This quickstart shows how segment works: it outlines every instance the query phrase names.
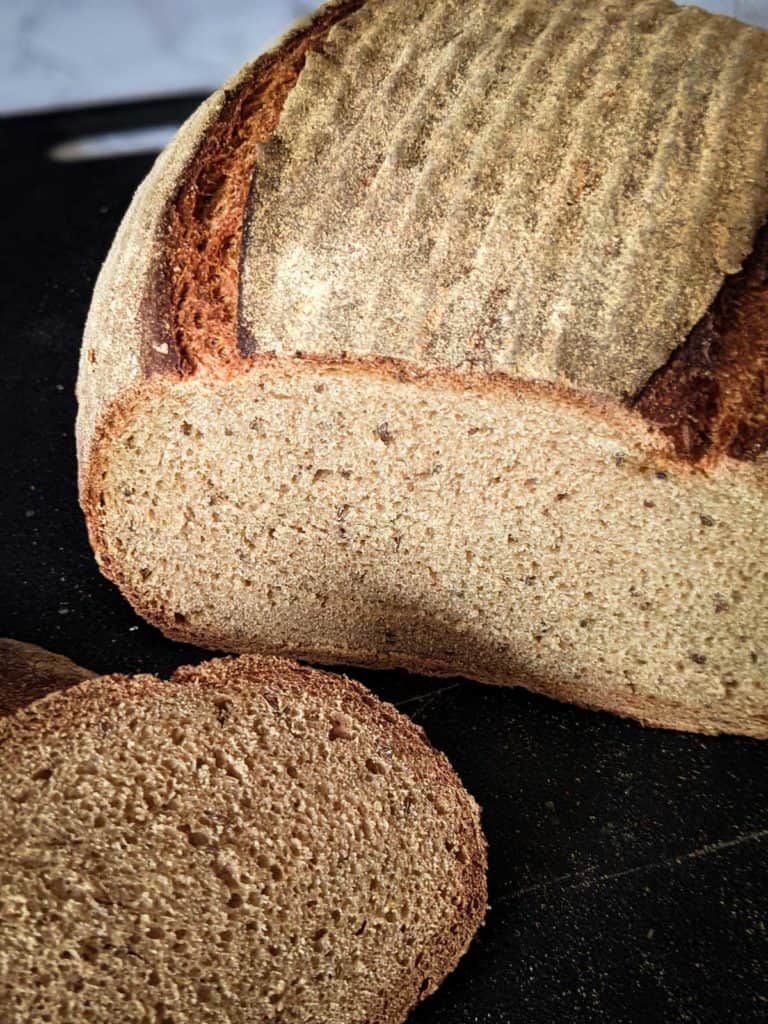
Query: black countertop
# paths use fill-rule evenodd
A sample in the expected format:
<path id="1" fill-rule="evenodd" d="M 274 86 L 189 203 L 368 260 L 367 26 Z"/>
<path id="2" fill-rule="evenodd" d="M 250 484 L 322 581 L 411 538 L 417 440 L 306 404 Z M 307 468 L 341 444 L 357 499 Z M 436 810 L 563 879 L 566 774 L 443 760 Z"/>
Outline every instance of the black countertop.
<path id="1" fill-rule="evenodd" d="M 424 726 L 433 743 L 446 752 L 481 806 L 490 849 L 490 910 L 484 927 L 458 969 L 413 1016 L 414 1024 L 511 1024 L 515 1022 L 693 1022 L 697 1024 L 768 1021 L 768 744 L 733 738 L 708 738 L 650 730 L 606 715 L 570 708 L 518 691 L 390 673 L 353 673 Z M 169 671 L 180 664 L 202 660 L 204 652 L 172 643 L 135 616 L 114 587 L 100 576 L 91 555 L 77 503 L 73 431 L 75 379 L 80 336 L 94 279 L 131 194 L 150 166 L 151 157 L 137 156 L 61 164 L 46 156 L 51 144 L 85 133 L 177 121 L 195 106 L 196 98 L 1 120 L 3 221 L 0 236 L 0 435 L 3 439 L 0 502 L 0 634 L 37 642 L 98 671 Z"/>

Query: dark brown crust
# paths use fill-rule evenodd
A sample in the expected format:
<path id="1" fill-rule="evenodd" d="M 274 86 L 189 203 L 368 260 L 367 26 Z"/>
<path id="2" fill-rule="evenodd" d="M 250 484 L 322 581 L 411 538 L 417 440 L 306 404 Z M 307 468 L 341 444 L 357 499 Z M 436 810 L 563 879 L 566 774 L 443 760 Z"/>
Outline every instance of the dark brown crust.
<path id="1" fill-rule="evenodd" d="M 142 373 L 148 377 L 156 373 L 164 373 L 182 376 L 184 368 L 181 354 L 171 342 L 171 302 L 170 298 L 171 278 L 168 263 L 164 260 L 158 260 L 147 282 L 147 286 L 141 299 L 141 344 L 139 356 Z"/>
<path id="2" fill-rule="evenodd" d="M 768 450 L 768 224 L 758 234 L 752 254 L 740 272 L 727 278 L 709 310 L 666 365 L 657 370 L 635 399 L 634 403 L 639 412 L 671 439 L 679 458 L 696 461 L 727 455 L 737 460 L 753 460 Z"/>
<path id="3" fill-rule="evenodd" d="M 130 677 L 115 675 L 98 678 L 96 686 L 87 681 L 63 694 L 52 695 L 44 704 L 31 705 L 6 722 L 0 737 L 0 745 L 7 746 L 3 756 L 12 758 L 14 745 L 28 744 L 30 737 L 41 739 L 51 730 L 65 728 L 73 722 L 95 724 L 112 714 L 132 713 L 150 688 L 163 687 L 170 700 L 196 686 L 249 694 L 266 692 L 278 699 L 287 692 L 298 696 L 309 693 L 326 700 L 329 689 L 373 730 L 383 734 L 394 751 L 410 763 L 417 777 L 438 776 L 442 791 L 458 793 L 462 813 L 461 830 L 464 856 L 464 900 L 452 921 L 443 921 L 431 947 L 424 949 L 417 976 L 410 975 L 399 991 L 382 993 L 378 1010 L 369 1017 L 370 1024 L 399 1024 L 416 1004 L 433 992 L 458 963 L 484 919 L 487 907 L 487 844 L 481 827 L 477 805 L 466 791 L 447 758 L 430 743 L 423 729 L 390 705 L 379 701 L 357 681 L 280 658 L 247 654 L 238 658 L 218 658 L 197 666 L 179 667 L 167 683 L 148 675 Z"/>
<path id="4" fill-rule="evenodd" d="M 175 372 L 184 377 L 201 366 L 220 375 L 241 365 L 245 354 L 238 347 L 237 312 L 243 218 L 260 144 L 274 134 L 286 99 L 301 73 L 308 52 L 319 50 L 332 27 L 362 6 L 364 0 L 344 0 L 323 10 L 311 23 L 288 36 L 280 47 L 256 60 L 236 88 L 229 90 L 216 120 L 203 137 L 163 216 L 164 259 L 156 269 L 149 300 L 155 308 L 145 317 L 154 329 L 141 355 L 144 373 Z"/>
<path id="5" fill-rule="evenodd" d="M 93 672 L 79 666 L 66 657 L 52 653 L 38 646 L 0 637 L 0 717 L 14 712 L 53 691 L 63 689 L 95 676 Z"/>

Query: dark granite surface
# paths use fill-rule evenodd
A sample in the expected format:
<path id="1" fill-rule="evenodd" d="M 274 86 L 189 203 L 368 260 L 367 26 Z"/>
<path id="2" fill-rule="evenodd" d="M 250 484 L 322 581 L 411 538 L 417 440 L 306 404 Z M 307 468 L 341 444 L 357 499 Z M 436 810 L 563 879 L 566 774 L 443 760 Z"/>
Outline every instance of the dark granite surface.
<path id="1" fill-rule="evenodd" d="M 467 786 L 482 805 L 490 850 L 490 909 L 485 927 L 457 971 L 412 1017 L 419 1024 L 511 1024 L 515 1022 L 635 1022 L 711 1024 L 768 1021 L 768 744 L 732 738 L 713 739 L 649 730 L 611 717 L 565 707 L 531 695 L 448 680 L 431 681 L 396 673 L 354 673 L 424 726 L 433 742 L 448 754 Z M 98 671 L 166 671 L 206 655 L 170 642 L 135 616 L 113 586 L 100 577 L 88 547 L 76 499 L 73 429 L 75 378 L 79 338 L 95 276 L 131 194 L 151 163 L 148 156 L 54 165 L 45 155 L 51 142 L 95 130 L 176 120 L 195 106 L 191 99 L 1 121 L 3 217 L 0 235 L 0 435 L 3 439 L 0 499 L 0 633 L 55 649 Z"/>

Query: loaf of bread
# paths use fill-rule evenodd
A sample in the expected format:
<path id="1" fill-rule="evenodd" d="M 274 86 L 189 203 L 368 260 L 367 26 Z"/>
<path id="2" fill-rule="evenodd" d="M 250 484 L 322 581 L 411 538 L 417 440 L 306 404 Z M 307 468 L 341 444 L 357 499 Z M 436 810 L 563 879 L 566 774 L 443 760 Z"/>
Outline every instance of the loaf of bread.
<path id="1" fill-rule="evenodd" d="M 315 661 L 390 666 L 517 685 L 663 726 L 768 736 L 768 235 L 760 230 L 768 215 L 768 33 L 665 0 L 343 0 L 326 6 L 204 103 L 157 162 L 126 215 L 96 288 L 82 349 L 78 428 L 81 500 L 98 562 L 138 611 L 172 637 L 219 650 L 288 653 Z"/>
<path id="2" fill-rule="evenodd" d="M 178 670 L 168 683 L 147 675 L 100 677 L 43 698 L 0 720 L 0 905 L 0 1020 L 5 1024 L 133 1022 L 336 1024 L 396 1024 L 454 968 L 484 916 L 486 854 L 477 809 L 449 765 L 409 720 L 350 680 L 277 659 L 245 656 Z"/>

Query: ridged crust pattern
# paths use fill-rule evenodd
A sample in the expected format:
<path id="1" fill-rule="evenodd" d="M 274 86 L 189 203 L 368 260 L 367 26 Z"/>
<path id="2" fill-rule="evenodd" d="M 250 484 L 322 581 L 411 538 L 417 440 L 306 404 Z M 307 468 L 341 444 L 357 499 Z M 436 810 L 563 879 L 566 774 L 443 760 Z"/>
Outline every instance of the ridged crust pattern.
<path id="1" fill-rule="evenodd" d="M 580 0 L 373 1 L 332 28 L 322 48 L 312 53 L 255 168 L 243 257 L 241 312 L 253 351 L 396 357 L 428 368 L 476 368 L 565 384 L 618 397 L 634 394 L 679 345 L 708 308 L 726 276 L 739 270 L 768 209 L 768 58 L 768 33 L 663 0 L 584 2 Z"/>

